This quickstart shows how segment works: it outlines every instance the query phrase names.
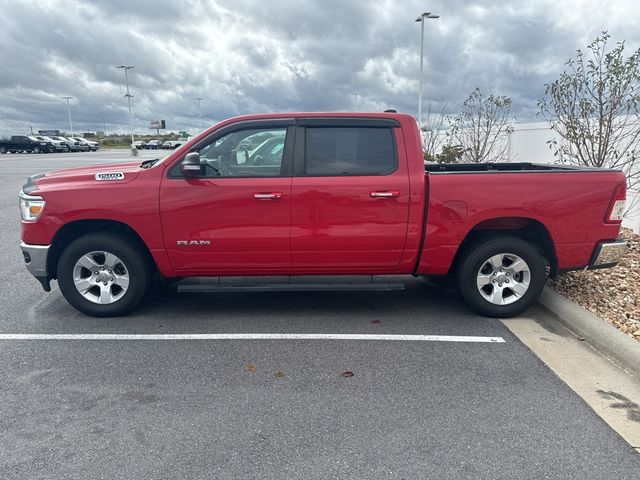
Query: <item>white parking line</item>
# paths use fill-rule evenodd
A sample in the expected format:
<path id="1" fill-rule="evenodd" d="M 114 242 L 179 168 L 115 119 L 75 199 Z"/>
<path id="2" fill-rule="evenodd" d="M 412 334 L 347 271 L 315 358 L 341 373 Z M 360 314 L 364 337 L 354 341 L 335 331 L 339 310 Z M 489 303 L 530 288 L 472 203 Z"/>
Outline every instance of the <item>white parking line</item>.
<path id="1" fill-rule="evenodd" d="M 223 333 L 219 334 L 0 334 L 0 340 L 343 340 L 390 341 L 444 342 L 487 343 L 503 343 L 506 341 L 501 337 L 465 336 L 433 335 L 404 335 L 382 334 L 326 334 L 244 333 Z"/>

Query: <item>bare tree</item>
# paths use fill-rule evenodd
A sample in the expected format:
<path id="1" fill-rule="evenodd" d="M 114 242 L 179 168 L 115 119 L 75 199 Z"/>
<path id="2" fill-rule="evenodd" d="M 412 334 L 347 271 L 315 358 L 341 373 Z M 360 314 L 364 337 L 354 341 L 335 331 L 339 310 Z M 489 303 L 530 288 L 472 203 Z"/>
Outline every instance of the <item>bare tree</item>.
<path id="1" fill-rule="evenodd" d="M 607 45 L 610 35 L 605 31 L 587 47 L 588 52 L 584 53 L 578 48 L 575 59 L 571 59 L 565 64 L 567 68 L 554 82 L 545 85 L 545 97 L 537 102 L 541 113 L 561 139 L 548 141 L 556 157 L 562 162 L 578 165 L 619 169 L 626 173 L 629 188 L 634 189 L 640 187 L 640 147 L 638 143 L 640 135 L 640 48 L 628 58 L 624 58 L 624 42 L 619 42 L 611 51 L 607 51 Z"/>
<path id="2" fill-rule="evenodd" d="M 463 161 L 476 163 L 501 161 L 505 160 L 508 148 L 508 136 L 514 131 L 510 123 L 511 98 L 504 96 L 498 96 L 490 95 L 486 98 L 477 87 L 468 98 L 464 101 L 462 110 L 452 121 L 450 133 L 451 143 L 462 146 L 464 150 Z"/>
<path id="3" fill-rule="evenodd" d="M 429 103 L 427 109 L 427 120 L 423 123 L 421 132 L 423 149 L 425 161 L 437 161 L 437 157 L 446 141 L 448 125 L 447 121 L 449 105 L 446 103 L 436 112 L 432 111 L 432 104 Z"/>
<path id="4" fill-rule="evenodd" d="M 514 132 L 510 122 L 511 104 L 510 97 L 492 95 L 484 96 L 477 87 L 463 103 L 462 110 L 453 120 L 450 133 L 451 143 L 462 146 L 464 150 L 462 157 L 463 161 L 475 163 L 492 162 L 500 162 L 506 160 L 507 153 L 509 146 L 509 135 Z"/>

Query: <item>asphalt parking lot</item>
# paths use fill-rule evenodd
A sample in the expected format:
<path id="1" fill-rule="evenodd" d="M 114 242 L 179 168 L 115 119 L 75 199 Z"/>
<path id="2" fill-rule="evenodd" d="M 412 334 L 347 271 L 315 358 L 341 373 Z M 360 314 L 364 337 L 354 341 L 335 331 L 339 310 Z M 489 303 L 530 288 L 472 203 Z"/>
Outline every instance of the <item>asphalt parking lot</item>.
<path id="1" fill-rule="evenodd" d="M 53 282 L 53 292 L 46 294 L 24 268 L 18 245 L 20 239 L 17 194 L 27 175 L 62 167 L 131 159 L 126 150 L 91 153 L 0 156 L 1 286 L 0 334 L 176 334 L 161 340 L 93 339 L 0 339 L 0 479 L 104 478 L 108 479 L 225 478 L 498 479 L 567 479 L 638 478 L 640 457 L 498 320 L 478 317 L 465 308 L 455 293 L 411 280 L 402 292 L 230 293 L 190 294 L 159 290 L 129 317 L 113 319 L 87 318 L 68 305 Z M 480 342 L 328 339 L 187 339 L 180 334 L 352 334 L 478 336 L 505 340 Z M 138 159 L 153 158 L 164 153 L 144 150 Z"/>

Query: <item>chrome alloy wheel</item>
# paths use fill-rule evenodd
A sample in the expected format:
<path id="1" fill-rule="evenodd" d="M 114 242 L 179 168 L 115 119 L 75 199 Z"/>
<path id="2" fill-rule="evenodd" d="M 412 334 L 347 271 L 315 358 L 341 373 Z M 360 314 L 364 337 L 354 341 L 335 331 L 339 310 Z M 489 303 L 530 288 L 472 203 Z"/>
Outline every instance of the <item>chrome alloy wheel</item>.
<path id="1" fill-rule="evenodd" d="M 129 286 L 129 272 L 123 261 L 114 254 L 104 251 L 92 251 L 79 258 L 75 264 L 73 271 L 73 281 L 78 292 L 86 299 L 94 303 L 105 305 L 112 304 L 124 296 Z"/>
<path id="2" fill-rule="evenodd" d="M 515 254 L 505 253 L 501 253 L 488 258 L 481 266 L 477 275 L 477 288 L 484 299 L 495 305 L 508 305 L 520 299 L 528 291 L 531 280 L 531 275 L 530 268 L 524 260 Z"/>

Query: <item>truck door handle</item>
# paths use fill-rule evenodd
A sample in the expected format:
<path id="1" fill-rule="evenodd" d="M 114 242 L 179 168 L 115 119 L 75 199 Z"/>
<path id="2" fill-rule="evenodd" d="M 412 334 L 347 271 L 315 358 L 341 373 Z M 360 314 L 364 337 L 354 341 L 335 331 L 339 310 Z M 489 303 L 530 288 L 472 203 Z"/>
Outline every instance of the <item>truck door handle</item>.
<path id="1" fill-rule="evenodd" d="M 399 197 L 399 192 L 397 191 L 375 191 L 370 193 L 370 197 L 375 198 L 395 198 Z"/>
<path id="2" fill-rule="evenodd" d="M 283 194 L 280 192 L 269 192 L 267 193 L 255 193 L 253 194 L 253 198 L 257 200 L 278 200 L 282 198 Z"/>

